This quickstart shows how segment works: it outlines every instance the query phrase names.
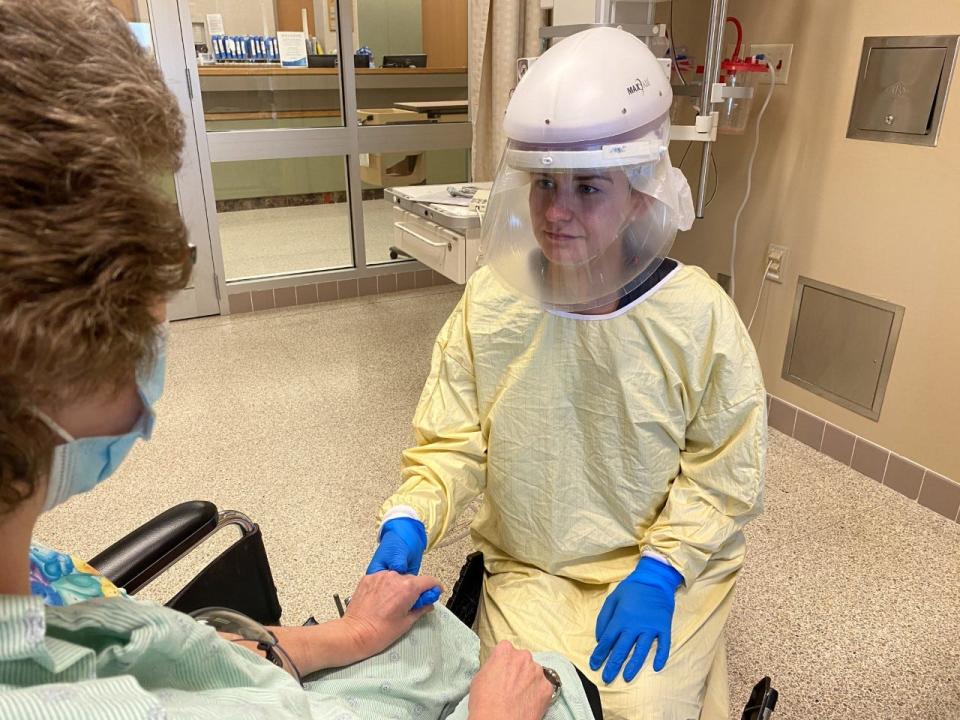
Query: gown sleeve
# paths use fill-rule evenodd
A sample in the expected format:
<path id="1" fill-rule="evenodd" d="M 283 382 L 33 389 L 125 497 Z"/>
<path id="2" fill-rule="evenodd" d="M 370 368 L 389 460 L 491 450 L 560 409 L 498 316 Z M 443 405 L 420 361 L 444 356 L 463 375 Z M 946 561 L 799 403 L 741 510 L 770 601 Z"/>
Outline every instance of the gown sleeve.
<path id="1" fill-rule="evenodd" d="M 403 453 L 402 468 L 403 485 L 381 506 L 380 519 L 414 514 L 425 523 L 428 539 L 428 548 L 432 548 L 444 535 L 461 511 L 484 490 L 486 479 L 486 440 L 481 425 L 466 316 L 469 295 L 468 291 L 446 322 L 439 335 L 433 351 L 431 369 L 420 399 L 413 422 L 416 445 Z"/>

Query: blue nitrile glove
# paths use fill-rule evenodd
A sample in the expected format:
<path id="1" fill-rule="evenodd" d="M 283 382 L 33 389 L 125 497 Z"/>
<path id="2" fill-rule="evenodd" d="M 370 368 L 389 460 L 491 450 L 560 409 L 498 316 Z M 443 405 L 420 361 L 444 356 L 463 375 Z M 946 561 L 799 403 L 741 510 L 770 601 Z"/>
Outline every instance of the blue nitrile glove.
<path id="1" fill-rule="evenodd" d="M 383 523 L 379 535 L 379 544 L 367 569 L 366 575 L 386 570 L 394 571 L 400 574 L 418 574 L 427 542 L 427 538 L 424 524 L 419 520 L 406 517 L 397 517 Z"/>
<path id="2" fill-rule="evenodd" d="M 379 544 L 367 569 L 367 575 L 382 571 L 392 571 L 402 574 L 418 574 L 427 542 L 427 538 L 424 524 L 420 520 L 404 517 L 398 517 L 383 523 L 380 531 Z M 411 609 L 415 610 L 434 603 L 440 598 L 440 588 L 433 588 L 422 593 Z"/>
<path id="3" fill-rule="evenodd" d="M 672 566 L 650 557 L 643 557 L 633 572 L 623 580 L 607 598 L 597 618 L 596 633 L 598 644 L 590 659 L 590 666 L 595 672 L 606 662 L 602 677 L 604 683 L 611 683 L 617 678 L 624 663 L 630 655 L 623 673 L 625 682 L 631 682 L 639 672 L 655 640 L 657 647 L 653 663 L 654 671 L 659 672 L 666 664 L 670 652 L 672 619 L 675 605 L 674 595 L 684 579 Z"/>

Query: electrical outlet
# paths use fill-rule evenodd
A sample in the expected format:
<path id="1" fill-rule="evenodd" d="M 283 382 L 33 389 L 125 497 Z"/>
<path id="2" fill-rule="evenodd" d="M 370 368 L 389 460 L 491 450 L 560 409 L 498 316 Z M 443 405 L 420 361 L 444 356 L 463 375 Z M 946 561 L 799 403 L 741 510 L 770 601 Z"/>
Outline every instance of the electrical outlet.
<path id="1" fill-rule="evenodd" d="M 765 277 L 766 279 L 774 282 L 781 283 L 788 252 L 788 248 L 784 246 L 769 244 L 766 261 L 769 265 Z"/>
<path id="2" fill-rule="evenodd" d="M 772 65 L 775 71 L 775 84 L 787 85 L 793 50 L 793 44 L 751 44 L 749 47 L 749 55 L 753 56 L 758 54 L 762 54 L 767 62 Z"/>

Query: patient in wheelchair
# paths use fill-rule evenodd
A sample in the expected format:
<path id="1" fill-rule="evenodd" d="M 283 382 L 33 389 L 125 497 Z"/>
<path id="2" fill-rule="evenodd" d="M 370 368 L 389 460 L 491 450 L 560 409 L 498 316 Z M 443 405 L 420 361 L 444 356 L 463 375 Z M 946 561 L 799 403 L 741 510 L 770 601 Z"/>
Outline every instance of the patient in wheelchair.
<path id="1" fill-rule="evenodd" d="M 342 619 L 308 627 L 272 628 L 272 635 L 231 634 L 166 607 L 129 597 L 83 561 L 30 542 L 39 515 L 108 479 L 137 441 L 151 436 L 164 379 L 166 299 L 187 285 L 193 264 L 177 207 L 161 192 L 155 179 L 175 172 L 184 132 L 180 112 L 149 52 L 142 50 L 109 0 L 0 0 L 0 559 L 0 718 L 455 718 L 592 718 L 574 667 L 558 655 L 531 655 L 504 644 L 479 668 L 477 637 L 444 608 L 411 609 L 422 592 L 439 585 L 436 578 L 379 573 L 362 578 Z"/>

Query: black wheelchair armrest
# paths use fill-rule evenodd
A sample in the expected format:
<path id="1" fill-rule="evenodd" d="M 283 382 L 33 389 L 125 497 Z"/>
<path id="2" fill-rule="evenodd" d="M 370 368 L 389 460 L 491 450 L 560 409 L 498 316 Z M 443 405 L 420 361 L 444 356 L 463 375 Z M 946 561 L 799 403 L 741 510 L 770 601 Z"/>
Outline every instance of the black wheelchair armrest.
<path id="1" fill-rule="evenodd" d="M 204 501 L 188 501 L 165 511 L 119 540 L 90 560 L 89 564 L 117 585 L 130 593 L 134 593 L 163 571 L 207 535 L 217 528 L 218 510 L 214 504 Z"/>
<path id="2" fill-rule="evenodd" d="M 484 565 L 484 560 L 482 552 L 476 551 L 467 556 L 466 561 L 460 570 L 459 577 L 445 606 L 469 628 L 473 628 L 480 602 L 485 574 Z"/>

